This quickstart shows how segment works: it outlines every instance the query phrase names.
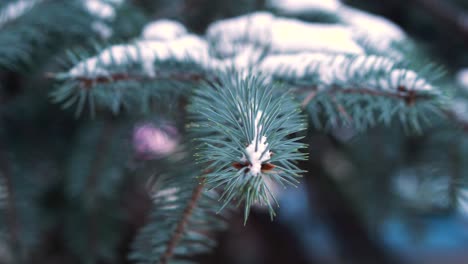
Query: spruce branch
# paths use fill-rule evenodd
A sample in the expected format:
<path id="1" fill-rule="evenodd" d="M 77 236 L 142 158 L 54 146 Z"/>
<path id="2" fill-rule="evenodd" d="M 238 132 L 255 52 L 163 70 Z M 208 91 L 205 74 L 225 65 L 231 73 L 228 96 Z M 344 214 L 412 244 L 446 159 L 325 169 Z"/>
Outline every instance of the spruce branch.
<path id="1" fill-rule="evenodd" d="M 81 36 L 93 34 L 89 21 L 89 14 L 84 10 L 78 1 L 40 1 L 36 0 L 32 1 L 18 0 L 1 10 L 5 24 L 0 25 L 0 68 L 18 71 L 31 67 L 44 53 L 48 54 L 52 54 L 65 45 Z M 73 25 L 73 27 L 68 27 L 65 25 Z"/>
<path id="2" fill-rule="evenodd" d="M 372 55 L 368 56 L 328 56 L 321 54 L 304 54 L 300 55 L 274 56 L 266 58 L 263 62 L 263 69 L 272 75 L 272 79 L 284 83 L 301 100 L 303 108 L 307 110 L 316 128 L 331 128 L 344 125 L 353 127 L 358 130 L 364 130 L 377 123 L 389 124 L 394 117 L 398 117 L 403 125 L 411 129 L 421 130 L 420 121 L 426 122 L 425 116 L 441 111 L 442 106 L 447 97 L 442 90 L 438 89 L 433 83 L 442 74 L 441 70 L 430 65 L 421 69 L 417 73 L 410 67 L 387 58 Z"/>
<path id="3" fill-rule="evenodd" d="M 191 263 L 188 257 L 210 251 L 217 244 L 211 236 L 213 232 L 224 230 L 226 226 L 225 219 L 226 213 L 218 214 L 215 209 L 218 202 L 219 196 L 216 192 L 205 190 L 204 174 L 191 163 L 189 154 L 184 152 L 182 159 L 177 158 L 165 161 L 174 169 L 167 173 L 159 175 L 152 192 L 153 208 L 147 223 L 139 232 L 132 246 L 132 251 L 129 258 L 137 263 L 145 264 L 184 263 Z M 197 180 L 196 176 L 200 176 Z"/>
<path id="4" fill-rule="evenodd" d="M 175 88 L 185 95 L 202 81 L 217 82 L 219 75 L 228 74 L 232 70 L 266 77 L 266 82 L 282 82 L 296 94 L 317 128 L 326 128 L 347 125 L 363 130 L 378 123 L 388 123 L 397 116 L 405 127 L 419 130 L 425 115 L 431 114 L 439 108 L 438 104 L 444 100 L 444 93 L 432 83 L 441 71 L 430 66 L 418 69 L 408 64 L 400 56 L 397 60 L 393 56 L 363 54 L 363 50 L 357 48 L 351 32 L 341 27 L 331 27 L 277 17 L 264 11 L 213 23 L 207 30 L 206 40 L 186 33 L 181 25 L 173 23 L 177 31 L 165 36 L 159 36 L 156 40 L 143 38 L 150 36 L 150 28 L 166 23 L 156 21 L 145 28 L 141 39 L 127 45 L 115 45 L 100 51 L 98 55 L 85 59 L 75 56 L 73 60 L 74 67 L 67 72 L 57 75 L 57 79 L 63 82 L 53 94 L 53 100 L 66 106 L 77 105 L 77 114 L 81 113 L 87 100 L 90 110 L 98 106 L 111 109 L 115 114 L 123 107 L 127 108 L 132 105 L 146 106 L 148 99 L 164 95 Z M 306 45 L 300 36 L 282 36 L 283 28 L 339 35 L 350 41 L 349 47 L 330 47 L 328 40 L 315 39 Z M 400 39 L 405 36 L 396 26 L 350 8 L 346 8 L 342 11 L 350 15 L 346 22 L 354 26 L 360 25 L 359 18 L 375 21 L 392 33 L 392 38 Z M 304 95 L 299 92 L 303 87 L 307 87 Z M 258 26 L 251 26 L 256 21 L 263 23 Z"/>
<path id="5" fill-rule="evenodd" d="M 159 99 L 181 95 L 185 91 L 202 81 L 208 79 L 212 76 L 187 54 L 194 44 L 186 46 L 182 45 L 184 41 L 174 46 L 156 41 L 147 41 L 126 45 L 115 45 L 103 50 L 96 56 L 85 59 L 86 55 L 82 53 L 69 53 L 69 59 L 75 67 L 67 72 L 48 75 L 59 81 L 59 87 L 51 93 L 52 100 L 57 103 L 62 103 L 64 109 L 76 105 L 76 115 L 80 115 L 87 107 L 93 116 L 97 108 L 109 109 L 115 114 L 119 113 L 122 109 L 141 108 L 141 110 L 146 111 L 151 100 L 155 98 Z M 166 102 L 171 100 L 160 100 Z"/>
<path id="6" fill-rule="evenodd" d="M 236 200 L 238 205 L 244 203 L 244 216 L 247 221 L 251 206 L 258 203 L 268 207 L 271 217 L 275 216 L 274 209 L 275 196 L 271 184 L 279 184 L 284 187 L 286 183 L 292 185 L 298 182 L 295 178 L 302 172 L 294 163 L 305 158 L 305 154 L 298 151 L 306 146 L 298 142 L 300 138 L 296 134 L 306 128 L 303 117 L 299 113 L 299 107 L 292 99 L 288 93 L 284 93 L 280 87 L 270 84 L 264 78 L 249 76 L 243 78 L 232 72 L 233 76 L 224 76 L 220 78 L 220 82 L 215 84 L 207 84 L 196 92 L 189 110 L 193 118 L 193 122 L 190 126 L 199 145 L 199 150 L 197 154 L 198 161 L 204 164 L 210 172 L 205 176 L 209 188 L 223 187 L 224 191 L 220 198 L 225 201 L 221 209 L 232 201 Z"/>
<path id="7" fill-rule="evenodd" d="M 145 83 L 161 80 L 170 80 L 176 82 L 190 82 L 197 83 L 207 78 L 201 74 L 197 73 L 183 72 L 161 73 L 156 72 L 155 76 L 150 77 L 146 76 L 131 75 L 127 73 L 113 73 L 107 76 L 85 77 L 84 76 L 75 78 L 78 82 L 80 87 L 87 89 L 100 89 L 99 85 L 112 85 L 121 82 L 136 81 L 134 82 Z"/>
<path id="8" fill-rule="evenodd" d="M 0 28 L 5 27 L 9 23 L 14 21 L 22 16 L 43 0 L 17 0 L 11 1 L 5 0 L 0 5 Z"/>
<path id="9" fill-rule="evenodd" d="M 176 247 L 182 237 L 187 225 L 189 224 L 189 220 L 191 217 L 195 207 L 197 206 L 198 201 L 202 195 L 203 190 L 204 186 L 204 180 L 201 178 L 201 182 L 197 185 L 193 191 L 192 195 L 186 208 L 185 208 L 182 216 L 178 223 L 176 228 L 172 236 L 168 241 L 166 250 L 160 259 L 159 263 L 163 264 L 167 264 L 169 260 L 173 255 Z"/>

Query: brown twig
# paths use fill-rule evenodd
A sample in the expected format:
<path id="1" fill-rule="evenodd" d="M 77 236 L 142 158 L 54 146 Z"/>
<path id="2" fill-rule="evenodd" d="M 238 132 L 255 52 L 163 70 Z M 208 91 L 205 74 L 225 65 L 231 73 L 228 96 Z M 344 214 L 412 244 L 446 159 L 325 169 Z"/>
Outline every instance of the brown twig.
<path id="1" fill-rule="evenodd" d="M 338 93 L 349 94 L 356 94 L 376 96 L 391 98 L 404 100 L 406 104 L 410 106 L 414 104 L 417 100 L 424 100 L 431 99 L 431 96 L 426 94 L 418 94 L 412 90 L 408 90 L 403 87 L 399 87 L 397 93 L 367 89 L 356 88 L 354 89 L 330 89 L 328 93 L 334 94 Z"/>
<path id="2" fill-rule="evenodd" d="M 332 95 L 332 100 L 333 102 L 336 106 L 338 110 L 348 121 L 350 123 L 352 122 L 352 118 L 349 114 L 345 109 L 343 105 L 337 102 L 336 98 L 333 96 Z"/>
<path id="3" fill-rule="evenodd" d="M 426 100 L 431 99 L 431 95 L 425 94 L 418 94 L 415 90 L 410 90 L 403 86 L 397 87 L 397 92 L 392 92 L 382 91 L 366 88 L 345 88 L 331 87 L 323 92 L 333 95 L 341 93 L 342 94 L 353 94 L 368 95 L 372 96 L 392 98 L 397 99 L 404 100 L 406 104 L 411 106 L 418 100 Z M 308 93 L 308 94 L 301 104 L 303 108 L 313 100 L 318 93 L 317 87 L 302 87 L 298 89 L 297 88 L 296 93 Z"/>
<path id="4" fill-rule="evenodd" d="M 101 75 L 92 77 L 84 76 L 77 76 L 74 80 L 78 81 L 81 87 L 86 88 L 91 88 L 96 85 L 101 84 L 108 84 L 121 81 L 131 81 L 146 82 L 166 79 L 176 81 L 186 81 L 198 82 L 203 80 L 207 80 L 207 76 L 199 73 L 183 72 L 174 72 L 170 73 L 156 72 L 154 76 L 149 76 L 133 74 L 125 73 L 115 73 L 108 75 Z M 57 74 L 51 73 L 46 73 L 45 78 L 55 78 Z"/>
<path id="5" fill-rule="evenodd" d="M 302 102 L 301 104 L 301 108 L 304 109 L 310 102 L 315 96 L 317 93 L 317 91 L 316 90 L 312 90 L 305 98 Z"/>
<path id="6" fill-rule="evenodd" d="M 344 94 L 357 94 L 375 96 L 380 97 L 384 97 L 397 99 L 404 100 L 406 104 L 410 106 L 415 104 L 419 100 L 426 100 L 431 99 L 431 95 L 427 94 L 418 94 L 415 90 L 410 90 L 403 86 L 397 87 L 397 92 L 389 92 L 370 89 L 362 88 L 343 88 L 333 87 L 323 92 L 327 93 L 332 96 L 339 93 Z M 303 87 L 297 90 L 298 93 L 310 93 L 304 99 L 301 104 L 302 108 L 304 108 L 314 99 L 318 92 L 316 87 Z"/>
<path id="7" fill-rule="evenodd" d="M 168 243 L 166 250 L 160 259 L 159 263 L 163 264 L 167 264 L 170 259 L 173 255 L 176 247 L 182 237 L 186 227 L 192 215 L 193 211 L 197 204 L 202 194 L 204 185 L 203 179 L 200 184 L 197 185 L 193 191 L 191 198 L 187 206 L 184 210 L 182 217 L 177 226 L 173 234 Z"/>

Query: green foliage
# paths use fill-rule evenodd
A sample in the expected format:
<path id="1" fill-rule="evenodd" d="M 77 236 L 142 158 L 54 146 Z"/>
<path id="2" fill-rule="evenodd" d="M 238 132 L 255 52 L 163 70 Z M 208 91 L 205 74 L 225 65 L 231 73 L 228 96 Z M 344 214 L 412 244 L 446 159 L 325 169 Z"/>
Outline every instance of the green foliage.
<path id="1" fill-rule="evenodd" d="M 389 125 L 393 120 L 397 119 L 409 131 L 421 132 L 424 125 L 430 124 L 433 114 L 441 116 L 441 109 L 448 99 L 446 93 L 437 86 L 435 81 L 442 76 L 443 71 L 432 65 L 427 65 L 416 72 L 412 70 L 412 66 L 404 65 L 407 63 L 397 63 L 388 58 L 376 56 L 344 56 L 331 56 L 323 62 L 314 62 L 304 65 L 305 70 L 301 70 L 301 75 L 285 66 L 273 74 L 273 78 L 291 88 L 292 92 L 302 101 L 302 106 L 306 109 L 315 128 L 327 130 L 344 126 L 349 126 L 359 131 L 363 131 L 379 124 Z"/>
<path id="2" fill-rule="evenodd" d="M 74 142 L 73 151 L 77 153 L 68 159 L 64 189 L 66 208 L 63 235 L 66 241 L 71 241 L 67 245 L 69 251 L 73 253 L 82 263 L 95 263 L 99 261 L 115 261 L 113 252 L 117 250 L 120 241 L 119 230 L 121 230 L 124 217 L 124 208 L 120 207 L 125 184 L 127 180 L 126 165 L 131 153 L 125 143 L 127 133 L 132 128 L 124 123 L 106 121 L 84 124 L 82 129 L 86 133 L 81 133 Z"/>
<path id="3" fill-rule="evenodd" d="M 126 38 L 131 37 L 134 33 L 134 28 L 142 25 L 144 17 L 139 10 L 130 5 L 125 5 L 125 11 L 118 11 L 116 20 L 111 22 L 107 22 L 93 16 L 85 9 L 83 1 L 69 0 L 71 1 L 50 1 L 42 0 L 30 5 L 32 6 L 26 9 L 24 14 L 0 26 L 0 69 L 5 69 L 17 71 L 21 71 L 30 70 L 42 60 L 48 60 L 54 54 L 66 47 L 78 44 L 85 45 L 89 45 L 90 39 L 99 40 L 98 32 L 93 27 L 94 23 L 99 22 L 105 27 L 109 27 L 112 32 L 112 37 L 117 38 Z M 4 10 L 0 6 L 0 12 Z M 20 1 L 9 1 L 15 3 Z M 120 16 L 125 16 L 125 19 L 121 18 Z"/>
<path id="4" fill-rule="evenodd" d="M 153 63 L 158 72 L 153 76 L 148 76 L 141 63 L 143 54 L 139 52 L 136 59 L 127 51 L 123 57 L 131 63 L 117 64 L 118 56 L 114 49 L 107 49 L 110 58 L 107 63 L 98 57 L 96 65 L 107 65 L 108 72 L 104 74 L 97 73 L 94 65 L 84 64 L 83 76 L 76 76 L 69 73 L 61 73 L 55 77 L 61 81 L 56 90 L 51 93 L 52 100 L 57 103 L 61 103 L 64 109 L 76 106 L 75 115 L 79 116 L 86 108 L 93 117 L 98 110 L 110 111 L 116 115 L 123 110 L 139 112 L 148 112 L 152 102 L 158 102 L 166 105 L 175 104 L 177 96 L 189 91 L 201 76 L 205 76 L 205 70 L 189 60 L 182 62 L 171 60 L 157 60 Z M 80 52 L 74 53 L 69 52 L 69 59 L 72 65 L 76 65 L 84 60 L 87 56 Z"/>
<path id="5" fill-rule="evenodd" d="M 1 27 L 0 34 L 0 67 L 4 69 L 19 70 L 23 70 L 32 63 L 36 62 L 46 54 L 52 54 L 56 48 L 62 46 L 66 42 L 77 40 L 79 36 L 94 35 L 91 29 L 90 22 L 91 16 L 86 12 L 78 1 L 43 1 L 34 6 L 23 15 Z M 62 25 L 69 25 L 67 28 Z"/>
<path id="6" fill-rule="evenodd" d="M 306 124 L 298 106 L 281 86 L 268 84 L 263 78 L 250 76 L 245 79 L 234 74 L 220 77 L 219 83 L 207 84 L 196 91 L 190 110 L 195 122 L 191 126 L 196 134 L 196 139 L 200 146 L 197 155 L 199 161 L 206 165 L 207 174 L 205 179 L 211 188 L 224 187 L 222 198 L 225 206 L 235 199 L 238 204 L 245 203 L 245 219 L 247 220 L 251 206 L 256 203 L 268 206 L 272 218 L 274 215 L 274 203 L 275 199 L 271 185 L 277 183 L 283 186 L 289 184 L 293 185 L 298 182 L 295 178 L 303 171 L 297 167 L 296 162 L 305 159 L 305 154 L 298 150 L 306 146 L 298 142 L 301 138 L 296 134 L 306 128 Z"/>
<path id="7" fill-rule="evenodd" d="M 189 35 L 189 41 L 175 44 L 169 40 L 128 40 L 140 34 L 143 24 L 146 22 L 145 10 L 151 17 L 175 17 L 197 32 L 202 32 L 213 19 L 264 8 L 265 1 L 129 1 L 116 11 L 116 20 L 99 20 L 86 10 L 81 1 L 40 1 L 26 9 L 24 14 L 0 26 L 0 77 L 10 82 L 0 83 L 2 127 L 11 125 L 10 121 L 29 124 L 8 129 L 8 135 L 0 133 L 0 248 L 3 241 L 25 263 L 35 257 L 36 251 L 48 251 L 40 246 L 57 243 L 54 239 L 67 242 L 63 247 L 72 259 L 83 263 L 117 262 L 117 251 L 122 251 L 126 237 L 139 222 L 125 204 L 133 192 L 143 192 L 129 183 L 144 182 L 147 175 L 156 175 L 156 182 L 149 192 L 153 204 L 145 224 L 137 234 L 129 256 L 134 263 L 191 263 L 190 257 L 209 252 L 217 245 L 212 234 L 224 230 L 232 205 L 242 206 L 246 221 L 253 206 L 267 206 L 271 217 L 275 216 L 277 202 L 274 190 L 298 183 L 298 179 L 309 168 L 340 174 L 340 162 L 348 169 L 334 178 L 370 223 L 385 220 L 394 210 L 428 213 L 434 211 L 426 202 L 436 198 L 425 190 L 418 200 L 399 197 L 394 205 L 388 198 L 399 195 L 392 188 L 400 170 L 415 175 L 417 191 L 431 185 L 436 178 L 450 178 L 448 191 L 451 203 L 442 212 L 454 210 L 467 198 L 467 120 L 455 115 L 445 89 L 438 81 L 443 71 L 425 63 L 427 55 L 416 42 L 404 38 L 383 44 L 359 34 L 350 38 L 364 53 L 358 55 L 336 54 L 321 50 L 287 54 L 269 49 L 269 43 L 259 36 L 237 38 L 237 29 L 233 33 L 233 44 L 225 40 Z M 178 146 L 185 149 L 159 161 L 136 161 L 129 138 L 136 120 L 165 116 L 162 110 L 172 109 L 171 118 L 188 130 L 180 129 L 183 134 L 190 134 L 193 145 Z M 300 14 L 287 14 L 303 20 L 337 25 L 347 23 L 345 18 L 333 13 L 305 12 Z M 63 109 L 75 109 L 76 118 L 87 112 L 95 119 L 89 120 L 83 117 L 74 119 L 45 101 L 51 80 L 43 78 L 49 70 L 57 86 L 49 95 L 54 103 L 60 104 Z M 100 22 L 114 33 L 108 38 L 99 35 L 92 22 Z M 65 62 L 67 69 L 57 74 L 57 57 Z M 195 42 L 204 48 L 200 53 L 184 46 Z M 306 142 L 321 142 L 310 147 L 318 152 L 305 153 Z M 402 130 L 409 130 L 423 133 L 424 136 L 407 136 Z M 42 209 L 47 205 L 57 210 L 44 217 Z M 352 140 L 339 138 L 341 128 L 353 137 Z M 17 71 L 32 70 L 38 72 L 33 76 L 18 74 Z M 320 157 L 306 164 L 302 162 L 310 154 Z M 0 11 L 14 1 L 0 1 Z M 44 231 L 52 232 L 55 236 L 49 241 Z M 37 169 L 42 163 L 52 168 Z M 129 219 L 138 223 L 130 228 Z M 241 52 L 228 55 L 230 49 Z M 325 164 L 329 154 L 332 164 Z M 433 125 L 431 130 L 425 130 L 427 124 Z M 37 177 L 44 173 L 53 177 Z M 466 103 L 466 97 L 456 94 Z M 88 53 L 93 42 L 95 49 Z M 26 85 L 16 79 L 25 79 Z M 24 138 L 33 138 L 42 144 Z"/>
<path id="8" fill-rule="evenodd" d="M 188 257 L 211 251 L 217 243 L 212 236 L 214 232 L 226 229 L 225 217 L 227 213 L 221 214 L 216 213 L 219 196 L 215 191 L 204 191 L 204 174 L 191 164 L 189 157 L 182 158 L 190 153 L 180 153 L 182 157 L 167 161 L 172 171 L 159 175 L 152 189 L 153 207 L 147 223 L 140 231 L 133 244 L 133 251 L 128 258 L 138 263 L 144 264 L 157 263 L 193 263 Z"/>

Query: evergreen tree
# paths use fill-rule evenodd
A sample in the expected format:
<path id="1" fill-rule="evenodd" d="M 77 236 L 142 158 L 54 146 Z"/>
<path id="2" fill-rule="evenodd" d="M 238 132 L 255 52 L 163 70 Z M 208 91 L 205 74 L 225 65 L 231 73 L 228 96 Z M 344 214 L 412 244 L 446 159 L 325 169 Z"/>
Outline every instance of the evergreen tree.
<path id="1" fill-rule="evenodd" d="M 387 19 L 355 8 L 335 0 L 242 1 L 188 0 L 158 1 L 92 0 L 3 0 L 0 4 L 0 194 L 1 204 L 0 263 L 191 263 L 216 250 L 219 234 L 240 223 L 248 227 L 254 212 L 265 212 L 273 222 L 285 191 L 306 186 L 319 197 L 316 202 L 336 242 L 340 263 L 405 263 L 385 250 L 379 228 L 391 219 L 398 219 L 409 226 L 417 219 L 438 215 L 457 216 L 467 213 L 468 177 L 465 173 L 468 119 L 467 74 L 459 73 L 459 85 L 453 81 L 452 69 L 444 70 L 424 47 Z M 418 230 L 423 233 L 428 230 L 422 223 Z M 341 210 L 341 216 L 332 215 L 334 209 Z"/>

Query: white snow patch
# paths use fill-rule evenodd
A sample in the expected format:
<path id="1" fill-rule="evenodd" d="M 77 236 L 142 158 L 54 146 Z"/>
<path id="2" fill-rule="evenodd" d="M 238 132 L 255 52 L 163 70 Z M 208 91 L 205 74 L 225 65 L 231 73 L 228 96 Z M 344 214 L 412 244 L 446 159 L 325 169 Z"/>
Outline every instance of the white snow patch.
<path id="1" fill-rule="evenodd" d="M 271 28 L 271 46 L 272 52 L 286 53 L 287 52 L 321 51 L 341 53 L 360 54 L 364 53 L 363 49 L 353 40 L 353 36 L 351 30 L 347 27 L 336 25 L 312 23 L 308 23 L 298 20 L 282 18 L 277 18 Z"/>
<path id="2" fill-rule="evenodd" d="M 179 191 L 179 188 L 175 187 L 171 187 L 169 188 L 157 191 L 153 196 L 153 199 L 164 199 L 169 202 L 174 201 L 175 201 L 178 199 L 177 195 Z"/>
<path id="3" fill-rule="evenodd" d="M 399 86 L 403 86 L 409 90 L 426 91 L 432 91 L 433 87 L 427 81 L 420 77 L 413 71 L 405 69 L 392 69 L 395 65 L 393 61 L 387 58 L 378 56 L 359 56 L 333 55 L 321 53 L 301 53 L 303 54 L 277 55 L 271 55 L 264 59 L 259 67 L 259 71 L 265 74 L 282 78 L 294 77 L 302 78 L 315 73 L 319 79 L 322 86 L 317 88 L 326 88 L 333 84 L 348 83 L 354 79 L 367 80 L 358 84 L 369 88 L 377 87 L 380 89 L 396 92 Z M 388 73 L 379 78 L 365 78 L 369 71 Z"/>
<path id="4" fill-rule="evenodd" d="M 100 21 L 94 21 L 91 26 L 92 26 L 92 29 L 99 34 L 101 38 L 106 39 L 112 36 L 113 32 L 112 28 L 111 28 L 107 25 L 104 23 Z"/>
<path id="5" fill-rule="evenodd" d="M 184 25 L 176 21 L 164 19 L 162 19 L 150 23 L 146 25 L 142 31 L 141 38 L 149 40 L 172 40 L 180 37 L 188 33 Z"/>
<path id="6" fill-rule="evenodd" d="M 246 76 L 251 73 L 255 71 L 256 66 L 261 59 L 265 51 L 252 45 L 244 48 L 232 57 L 222 59 L 218 59 L 214 57 L 212 57 L 204 63 L 206 69 L 219 71 L 223 71 L 236 70 L 240 75 Z"/>
<path id="7" fill-rule="evenodd" d="M 259 44 L 264 45 L 268 40 L 270 35 L 269 31 L 274 19 L 273 15 L 267 12 L 257 12 L 238 17 L 213 22 L 208 28 L 206 34 L 207 39 L 214 44 L 215 52 L 219 53 L 223 56 L 233 56 L 240 45 L 251 44 Z"/>
<path id="8" fill-rule="evenodd" d="M 154 194 L 152 195 L 153 201 L 153 202 L 158 203 L 161 209 L 170 210 L 177 208 L 178 205 L 174 203 L 180 199 L 180 189 L 177 187 L 171 187 L 164 189 L 160 190 L 156 190 Z M 153 187 L 153 188 L 158 186 L 157 185 Z"/>
<path id="9" fill-rule="evenodd" d="M 396 88 L 400 86 L 404 87 L 409 90 L 426 91 L 431 91 L 435 88 L 424 79 L 418 76 L 417 73 L 411 70 L 403 69 L 394 69 L 390 74 L 390 80 L 383 78 L 380 82 L 382 87 L 387 90 L 391 90 Z"/>
<path id="10" fill-rule="evenodd" d="M 162 61 L 171 59 L 177 61 L 190 61 L 196 63 L 207 70 L 217 70 L 224 71 L 234 69 L 240 72 L 248 73 L 247 70 L 253 68 L 255 64 L 259 61 L 263 51 L 253 47 L 247 48 L 235 56 L 224 59 L 217 59 L 210 56 L 208 44 L 202 39 L 195 35 L 185 35 L 177 39 L 169 41 L 143 40 L 139 40 L 132 44 L 120 45 L 115 45 L 104 50 L 98 55 L 83 61 L 79 63 L 68 72 L 70 76 L 100 76 L 109 74 L 108 70 L 116 66 L 122 66 L 132 64 L 141 64 L 146 75 L 151 76 L 155 76 L 155 62 L 158 60 Z"/>
<path id="11" fill-rule="evenodd" d="M 468 91 L 468 68 L 464 68 L 458 72 L 456 76 L 457 82 L 462 88 Z"/>
<path id="12" fill-rule="evenodd" d="M 156 59 L 161 60 L 173 59 L 179 61 L 189 59 L 201 63 L 208 60 L 208 46 L 204 40 L 194 35 L 188 35 L 172 41 L 166 42 L 146 40 L 138 41 L 133 44 L 121 45 L 116 45 L 104 50 L 98 55 L 81 62 L 69 71 L 70 76 L 94 76 L 107 74 L 107 68 L 111 66 L 127 65 L 132 63 L 141 64 L 146 74 L 153 77 L 155 73 L 154 64 Z"/>
<path id="13" fill-rule="evenodd" d="M 3 8 L 0 11 L 0 27 L 13 20 L 18 18 L 28 11 L 37 4 L 44 0 L 18 0 L 7 5 Z"/>
<path id="14" fill-rule="evenodd" d="M 278 18 L 267 12 L 258 12 L 213 23 L 207 30 L 206 36 L 211 45 L 197 35 L 187 34 L 184 26 L 178 22 L 167 20 L 159 20 L 147 25 L 141 34 L 143 38 L 132 44 L 112 46 L 98 55 L 80 63 L 68 72 L 72 76 L 95 75 L 106 75 L 108 69 L 115 65 L 138 64 L 142 65 L 144 72 L 149 76 L 155 76 L 155 60 L 193 61 L 207 70 L 227 70 L 234 69 L 242 73 L 261 73 L 273 77 L 294 77 L 302 78 L 313 74 L 319 78 L 319 89 L 342 83 L 349 83 L 353 80 L 359 80 L 360 87 L 380 89 L 398 93 L 398 87 L 402 86 L 409 90 L 428 91 L 434 90 L 430 84 L 411 70 L 396 68 L 394 60 L 382 56 L 363 55 L 363 50 L 353 39 L 354 26 L 361 26 L 365 23 L 371 23 L 370 27 L 381 28 L 383 33 L 396 37 L 404 37 L 403 33 L 393 25 L 386 21 L 350 8 L 343 7 L 339 9 L 349 13 L 348 20 L 351 26 L 309 23 L 293 19 Z M 377 78 L 367 78 L 371 71 Z M 380 26 L 371 25 L 374 23 L 381 24 Z"/>
<path id="15" fill-rule="evenodd" d="M 267 75 L 271 75 L 279 77 L 288 77 L 297 76 L 298 78 L 302 78 L 309 74 L 311 74 L 316 71 L 320 63 L 328 60 L 329 56 L 323 53 L 300 53 L 298 54 L 293 54 L 285 55 L 287 54 L 272 55 L 265 58 L 261 63 L 258 69 L 258 71 Z"/>
<path id="16" fill-rule="evenodd" d="M 338 11 L 339 17 L 345 24 L 350 25 L 353 29 L 354 38 L 362 40 L 368 45 L 372 46 L 372 48 L 384 54 L 390 54 L 393 58 L 401 59 L 403 55 L 392 48 L 392 44 L 403 41 L 406 37 L 404 31 L 398 26 L 392 22 L 382 17 L 378 16 L 346 6 L 342 6 Z"/>
<path id="17" fill-rule="evenodd" d="M 317 11 L 328 12 L 336 12 L 341 5 L 340 1 L 336 0 L 269 0 L 269 6 L 280 10 L 284 13 L 291 14 L 297 14 Z"/>
<path id="18" fill-rule="evenodd" d="M 250 14 L 216 22 L 210 25 L 207 31 L 207 37 L 210 42 L 214 43 L 214 47 L 216 52 L 229 56 L 235 51 L 235 47 L 246 43 L 260 45 L 267 48 L 273 53 L 289 53 L 309 51 L 322 51 L 338 53 L 361 54 L 365 51 L 356 43 L 353 37 L 351 28 L 346 26 L 315 23 L 309 23 L 294 19 L 278 18 L 267 12 L 257 12 Z"/>
<path id="19" fill-rule="evenodd" d="M 89 13 L 94 15 L 98 17 L 98 18 L 111 20 L 114 19 L 115 15 L 115 10 L 114 8 L 115 4 L 120 4 L 121 1 L 117 1 L 95 0 L 84 0 L 84 4 Z"/>
<path id="20" fill-rule="evenodd" d="M 92 29 L 100 35 L 104 40 L 112 36 L 113 32 L 112 28 L 104 22 L 110 22 L 114 21 L 116 14 L 116 8 L 123 4 L 124 0 L 83 0 L 83 4 L 86 9 L 89 13 L 97 18 L 92 24 Z"/>
<path id="21" fill-rule="evenodd" d="M 383 38 L 381 39 L 388 38 L 394 40 L 402 40 L 406 37 L 404 31 L 394 23 L 382 17 L 378 16 L 353 8 L 345 6 L 342 6 L 339 10 L 340 17 L 345 23 L 363 31 L 372 36 L 377 36 Z"/>
<path id="22" fill-rule="evenodd" d="M 261 172 L 261 168 L 263 163 L 267 161 L 271 158 L 271 153 L 268 148 L 267 137 L 262 135 L 263 130 L 263 126 L 259 124 L 263 115 L 262 111 L 258 110 L 255 118 L 254 125 L 254 136 L 252 142 L 246 147 L 245 152 L 247 157 L 243 157 L 241 161 L 249 161 L 250 165 L 249 167 L 251 175 L 258 176 Z"/>

